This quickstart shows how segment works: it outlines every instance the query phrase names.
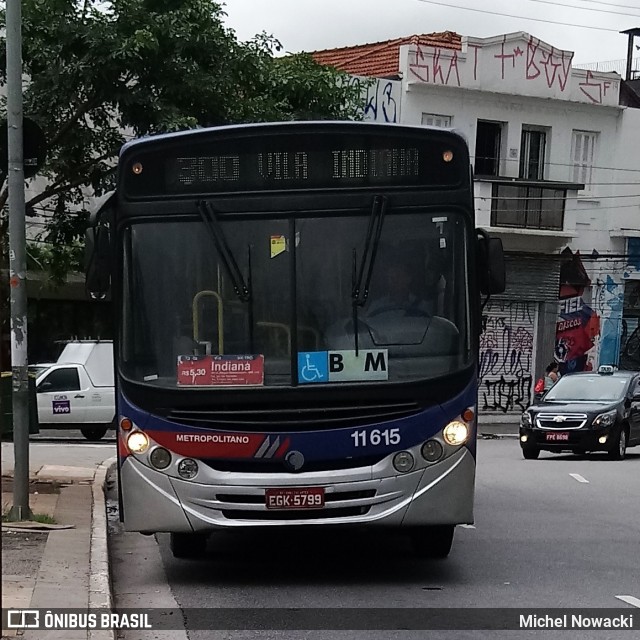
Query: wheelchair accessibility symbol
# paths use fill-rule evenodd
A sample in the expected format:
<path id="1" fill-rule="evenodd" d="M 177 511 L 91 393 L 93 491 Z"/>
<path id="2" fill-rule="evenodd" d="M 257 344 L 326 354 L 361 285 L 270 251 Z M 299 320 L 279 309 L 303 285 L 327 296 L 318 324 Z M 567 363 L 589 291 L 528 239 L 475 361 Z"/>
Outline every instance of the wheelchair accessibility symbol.
<path id="1" fill-rule="evenodd" d="M 318 352 L 302 352 L 298 353 L 298 376 L 300 384 L 309 383 L 319 383 L 328 381 L 328 352 L 324 351 Z"/>

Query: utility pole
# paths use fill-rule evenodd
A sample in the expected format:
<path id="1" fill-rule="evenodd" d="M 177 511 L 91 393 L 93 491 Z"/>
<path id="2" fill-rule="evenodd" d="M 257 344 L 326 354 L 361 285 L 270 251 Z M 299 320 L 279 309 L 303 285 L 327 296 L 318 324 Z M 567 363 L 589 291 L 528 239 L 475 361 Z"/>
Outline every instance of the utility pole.
<path id="1" fill-rule="evenodd" d="M 9 514 L 10 520 L 26 520 L 32 517 L 29 505 L 29 424 L 28 391 L 27 320 L 25 195 L 24 185 L 22 69 L 21 0 L 7 0 L 6 9 L 7 104 L 8 147 L 9 231 L 9 275 L 11 306 L 11 349 L 13 393 L 13 429 L 15 461 L 13 491 L 13 505 Z"/>

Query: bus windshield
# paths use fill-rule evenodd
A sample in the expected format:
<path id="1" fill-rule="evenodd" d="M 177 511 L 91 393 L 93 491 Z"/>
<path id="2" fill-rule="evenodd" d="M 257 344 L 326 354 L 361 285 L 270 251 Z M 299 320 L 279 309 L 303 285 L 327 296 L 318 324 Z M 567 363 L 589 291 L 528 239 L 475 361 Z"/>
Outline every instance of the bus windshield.
<path id="1" fill-rule="evenodd" d="M 301 376 L 301 372 L 316 371 L 316 353 L 360 351 L 382 353 L 387 360 L 375 376 L 346 378 L 349 382 L 410 381 L 444 376 L 469 365 L 471 359 L 467 270 L 467 244 L 469 233 L 462 210 L 395 211 L 390 206 L 376 242 L 375 258 L 366 299 L 354 300 L 354 286 L 366 243 L 371 212 L 363 209 L 360 215 L 348 212 L 269 215 L 268 219 L 237 215 L 220 216 L 218 235 L 222 244 L 207 231 L 207 222 L 197 215 L 136 221 L 124 228 L 122 244 L 124 255 L 120 364 L 122 373 L 130 381 L 175 388 L 179 384 L 178 361 L 186 356 L 228 356 L 228 367 L 243 357 L 260 356 L 264 366 L 261 386 L 294 386 L 307 383 L 332 383 L 332 376 Z M 230 273 L 229 261 L 236 262 L 242 279 Z M 336 376 L 336 384 L 346 379 Z"/>

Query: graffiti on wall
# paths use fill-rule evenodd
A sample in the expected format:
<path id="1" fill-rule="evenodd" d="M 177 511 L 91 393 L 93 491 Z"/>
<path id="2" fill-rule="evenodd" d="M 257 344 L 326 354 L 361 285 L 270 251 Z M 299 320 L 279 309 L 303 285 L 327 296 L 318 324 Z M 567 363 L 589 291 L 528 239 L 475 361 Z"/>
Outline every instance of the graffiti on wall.
<path id="1" fill-rule="evenodd" d="M 409 67 L 410 73 L 423 82 L 448 86 L 450 84 L 457 86 L 461 86 L 460 75 L 458 65 L 458 52 L 455 50 L 445 49 L 435 46 L 425 46 L 417 45 L 416 49 L 409 52 Z"/>
<path id="2" fill-rule="evenodd" d="M 472 66 L 472 77 L 474 82 L 478 80 L 478 74 L 481 64 L 491 67 L 490 72 L 499 72 L 501 80 L 511 82 L 520 79 L 544 84 L 548 89 L 558 88 L 563 93 L 566 89 L 571 75 L 573 52 L 559 50 L 530 35 L 527 41 L 514 41 L 506 36 L 493 55 L 481 61 L 482 46 L 471 44 L 468 47 L 469 62 Z M 431 84 L 460 87 L 462 66 L 468 61 L 458 51 L 436 46 L 417 45 L 409 51 L 408 66 L 410 74 L 422 82 Z M 591 75 L 582 90 L 586 97 L 593 101 L 597 101 L 596 96 L 602 101 L 602 90 L 606 93 L 611 83 L 605 87 Z"/>
<path id="3" fill-rule="evenodd" d="M 579 83 L 580 91 L 592 102 L 596 104 L 602 104 L 605 96 L 612 85 L 612 82 L 608 80 L 599 80 L 595 79 L 592 71 L 587 70 L 585 80 Z"/>
<path id="4" fill-rule="evenodd" d="M 601 329 L 598 347 L 600 364 L 617 364 L 620 351 L 621 330 L 624 299 L 624 288 L 609 275 L 606 275 L 602 281 L 598 281 L 595 298 L 595 309 L 601 319 Z"/>
<path id="5" fill-rule="evenodd" d="M 568 80 L 570 76 L 572 59 L 574 55 L 573 52 L 560 51 L 551 46 L 550 51 L 545 51 L 540 40 L 530 36 L 527 46 L 526 63 L 526 71 L 525 76 L 527 80 L 536 80 L 541 77 L 545 80 L 548 88 L 552 88 L 555 84 L 562 92 L 566 88 Z"/>
<path id="6" fill-rule="evenodd" d="M 637 277 L 640 272 L 640 238 L 627 238 L 627 252 L 628 260 L 623 272 L 624 282 L 624 296 L 620 348 L 620 366 L 625 369 L 640 370 L 640 281 Z"/>
<path id="7" fill-rule="evenodd" d="M 352 76 L 349 82 L 353 85 L 359 86 L 363 95 L 364 103 L 364 119 L 370 121 L 390 123 L 398 123 L 400 115 L 400 90 L 401 86 L 399 82 L 390 80 L 376 79 L 373 83 L 368 79 Z"/>
<path id="8" fill-rule="evenodd" d="M 628 280 L 625 284 L 621 339 L 620 350 L 620 367 L 632 370 L 640 370 L 640 280 Z"/>
<path id="9" fill-rule="evenodd" d="M 600 336 L 600 316 L 584 299 L 584 291 L 590 286 L 591 281 L 584 268 L 579 252 L 574 253 L 567 247 L 561 255 L 559 304 L 556 331 L 555 358 L 559 365 L 562 374 L 578 371 L 586 371 L 593 370 L 597 360 L 598 344 Z"/>
<path id="10" fill-rule="evenodd" d="M 482 410 L 505 413 L 522 411 L 528 406 L 531 393 L 533 350 L 533 333 L 536 305 L 532 302 L 497 301 L 491 300 L 485 308 L 483 316 L 483 329 L 480 340 L 479 391 L 479 405 Z"/>

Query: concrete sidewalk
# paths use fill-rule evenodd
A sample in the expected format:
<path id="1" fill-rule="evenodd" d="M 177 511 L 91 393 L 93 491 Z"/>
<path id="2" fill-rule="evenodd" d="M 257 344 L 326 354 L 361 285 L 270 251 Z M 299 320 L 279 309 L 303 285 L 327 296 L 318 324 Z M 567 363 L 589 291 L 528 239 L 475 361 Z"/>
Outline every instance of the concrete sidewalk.
<path id="1" fill-rule="evenodd" d="M 68 445 L 31 442 L 30 447 L 30 508 L 34 514 L 52 516 L 56 522 L 51 529 L 27 529 L 7 523 L 2 524 L 2 608 L 83 609 L 111 609 L 112 603 L 108 558 L 106 514 L 104 488 L 107 471 L 115 461 L 115 447 L 85 443 Z M 116 632 L 91 630 L 65 631 L 26 630 L 22 637 L 26 640 L 114 640 Z M 2 442 L 2 502 L 3 512 L 13 504 L 12 485 L 14 454 L 12 443 Z M 2 630 L 2 638 L 11 638 L 23 633 L 16 630 Z"/>
<path id="2" fill-rule="evenodd" d="M 519 419 L 515 422 L 512 418 L 509 421 L 485 423 L 481 421 L 478 426 L 478 437 L 512 437 L 517 438 L 519 435 Z"/>

